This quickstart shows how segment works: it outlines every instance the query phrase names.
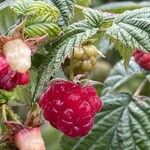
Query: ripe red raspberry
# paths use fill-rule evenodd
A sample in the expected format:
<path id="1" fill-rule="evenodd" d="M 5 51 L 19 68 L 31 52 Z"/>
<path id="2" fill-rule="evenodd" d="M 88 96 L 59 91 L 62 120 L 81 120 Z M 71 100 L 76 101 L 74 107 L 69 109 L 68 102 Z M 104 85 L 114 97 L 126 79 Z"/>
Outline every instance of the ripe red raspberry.
<path id="1" fill-rule="evenodd" d="M 14 88 L 18 85 L 24 85 L 28 83 L 29 81 L 29 73 L 27 72 L 23 73 L 19 73 L 15 71 L 11 68 L 7 62 L 6 58 L 1 54 L 0 55 L 0 89 L 11 90 Z"/>
<path id="2" fill-rule="evenodd" d="M 5 73 L 6 74 L 1 74 L 0 77 L 0 87 L 1 89 L 10 90 L 16 87 L 17 85 L 17 79 L 16 72 L 11 69 L 8 68 Z"/>
<path id="3" fill-rule="evenodd" d="M 133 55 L 136 62 L 138 63 L 140 67 L 146 69 L 146 70 L 150 70 L 150 53 L 147 53 L 140 50 L 136 50 Z"/>
<path id="4" fill-rule="evenodd" d="M 92 128 L 94 123 L 96 111 L 97 113 L 102 107 L 102 102 L 101 100 L 96 93 L 96 91 L 94 87 L 90 86 L 83 86 L 75 83 L 71 81 L 59 80 L 54 80 L 48 87 L 45 93 L 40 97 L 40 101 L 39 102 L 40 106 L 43 110 L 44 116 L 46 120 L 50 122 L 51 125 L 61 131 L 65 134 L 71 137 L 80 137 L 86 135 Z"/>
<path id="5" fill-rule="evenodd" d="M 28 84 L 30 79 L 29 76 L 29 71 L 28 71 L 24 73 L 17 73 L 18 77 L 18 81 L 17 84 L 20 85 L 24 85 Z"/>

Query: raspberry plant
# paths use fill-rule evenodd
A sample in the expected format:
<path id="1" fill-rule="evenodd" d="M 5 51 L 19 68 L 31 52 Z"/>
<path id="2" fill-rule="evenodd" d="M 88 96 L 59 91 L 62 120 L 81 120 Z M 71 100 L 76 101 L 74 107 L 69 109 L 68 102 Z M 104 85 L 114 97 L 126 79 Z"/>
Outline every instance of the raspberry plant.
<path id="1" fill-rule="evenodd" d="M 64 133 L 61 139 L 60 146 L 62 150 L 136 150 L 150 150 L 150 92 L 150 74 L 149 76 L 150 56 L 150 2 L 135 3 L 131 2 L 124 3 L 103 5 L 96 9 L 88 8 L 86 2 L 79 1 L 80 4 L 85 4 L 85 7 L 78 5 L 78 1 L 72 0 L 6 0 L 0 3 L 0 145 L 0 149 L 14 150 L 12 149 L 45 150 L 44 142 L 42 138 L 40 128 L 46 120 L 55 128 Z M 103 37 L 114 47 L 123 59 L 116 63 L 110 74 L 106 79 L 97 94 L 93 84 L 97 81 L 91 81 L 88 77 L 86 73 L 92 71 L 95 65 L 98 54 L 104 56 L 101 51 L 95 48 L 93 40 L 94 37 L 97 41 Z M 65 73 L 65 70 L 67 59 L 69 59 L 68 67 L 70 72 Z M 81 60 L 81 66 L 75 67 Z M 81 18 L 77 19 L 79 14 Z M 134 83 L 135 79 L 139 81 Z"/>

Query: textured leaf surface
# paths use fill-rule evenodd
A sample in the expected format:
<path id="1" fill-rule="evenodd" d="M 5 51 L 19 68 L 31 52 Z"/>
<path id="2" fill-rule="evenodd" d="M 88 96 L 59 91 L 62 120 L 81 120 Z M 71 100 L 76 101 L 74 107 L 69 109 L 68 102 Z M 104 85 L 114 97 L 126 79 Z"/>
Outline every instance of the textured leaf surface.
<path id="1" fill-rule="evenodd" d="M 74 10 L 74 6 L 75 0 L 51 0 L 54 4 L 59 10 L 61 14 L 60 20 L 60 24 L 63 26 L 65 26 L 69 25 L 71 17 L 72 17 Z"/>
<path id="2" fill-rule="evenodd" d="M 24 0 L 23 1 L 19 1 L 15 3 L 12 7 L 13 10 L 17 13 L 22 15 L 27 16 L 27 21 L 25 27 L 26 27 L 25 30 L 26 34 L 30 37 L 41 36 L 48 34 L 51 37 L 57 36 L 61 31 L 61 29 L 58 25 L 57 21 L 60 14 L 59 15 L 59 11 L 54 5 L 44 2 L 40 1 L 36 1 Z"/>
<path id="3" fill-rule="evenodd" d="M 135 100 L 129 95 L 125 93 L 121 93 L 119 94 L 102 97 L 104 104 L 104 108 L 97 115 L 97 117 L 95 125 L 92 131 L 88 136 L 78 139 L 71 139 L 67 137 L 63 137 L 61 142 L 62 150 L 149 150 L 150 144 L 150 125 L 149 127 L 150 121 L 150 99 L 146 98 L 143 102 L 143 99 Z"/>
<path id="4" fill-rule="evenodd" d="M 52 17 L 53 16 L 55 18 L 57 18 L 59 14 L 59 10 L 57 8 L 50 4 L 45 2 L 40 1 L 28 0 L 21 0 L 23 1 L 19 1 L 15 2 L 13 6 L 12 7 L 13 10 L 18 14 L 29 16 L 32 15 L 38 15 L 47 13 L 48 14 Z"/>
<path id="5" fill-rule="evenodd" d="M 8 7 L 7 7 L 3 9 L 0 8 L 0 34 L 4 35 L 7 34 L 11 27 L 15 25 L 17 21 L 17 15 Z M 8 2 L 8 4 L 6 6 L 10 4 Z"/>
<path id="6" fill-rule="evenodd" d="M 83 10 L 85 15 L 85 20 L 86 18 L 89 23 L 89 25 L 90 23 L 92 27 L 100 27 L 102 24 L 102 22 L 104 18 L 103 13 L 99 10 L 95 10 L 88 8 L 89 9 L 85 9 Z"/>
<path id="7" fill-rule="evenodd" d="M 27 21 L 29 22 L 27 22 L 25 30 L 27 35 L 30 37 L 40 36 L 48 34 L 51 37 L 57 36 L 61 31 L 61 29 L 57 24 L 56 22 L 53 22 L 53 19 L 52 21 L 48 14 L 44 15 L 46 14 L 43 15 L 40 15 L 36 17 L 32 18 L 29 18 L 31 19 Z"/>
<path id="8" fill-rule="evenodd" d="M 25 106 L 23 105 L 27 106 L 31 106 L 32 100 L 32 95 L 31 91 L 30 86 L 18 86 L 15 90 L 16 96 L 14 100 L 10 102 L 10 105 L 15 106 Z"/>
<path id="9" fill-rule="evenodd" d="M 16 92 L 14 91 L 6 91 L 2 89 L 0 89 L 0 103 L 3 104 L 1 103 L 6 103 L 12 100 L 16 97 Z"/>
<path id="10" fill-rule="evenodd" d="M 139 9 L 131 11 L 127 11 L 120 15 L 115 18 L 112 26 L 107 30 L 107 34 L 114 39 L 115 39 L 115 42 L 118 43 L 118 41 L 123 44 L 123 45 L 128 48 L 120 48 L 119 52 L 125 59 L 129 59 L 132 53 L 132 50 L 137 49 L 142 49 L 148 51 L 150 50 L 150 28 L 149 30 L 150 22 L 150 8 L 143 8 Z"/>
<path id="11" fill-rule="evenodd" d="M 15 0 L 2 0 L 4 1 L 0 1 L 0 10 L 1 10 L 13 4 Z"/>
<path id="12" fill-rule="evenodd" d="M 134 58 L 132 58 L 129 63 L 129 65 L 126 71 L 125 69 L 122 61 L 117 63 L 113 69 L 112 70 L 108 78 L 105 80 L 104 85 L 103 94 L 108 94 L 115 91 L 115 90 L 123 84 L 127 82 L 127 81 L 135 76 L 141 75 L 145 74 L 142 71 L 142 70 L 139 66 L 134 60 Z"/>

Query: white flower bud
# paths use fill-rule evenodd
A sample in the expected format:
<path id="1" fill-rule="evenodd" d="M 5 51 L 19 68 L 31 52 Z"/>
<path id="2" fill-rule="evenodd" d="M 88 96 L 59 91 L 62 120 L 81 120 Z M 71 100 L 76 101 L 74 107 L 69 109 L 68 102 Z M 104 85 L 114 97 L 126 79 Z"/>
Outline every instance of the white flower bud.
<path id="1" fill-rule="evenodd" d="M 11 41 L 10 41 L 6 43 L 3 47 L 3 50 L 6 57 L 6 59 L 11 68 L 20 73 L 25 73 L 31 66 L 31 49 L 20 39 L 16 39 Z"/>

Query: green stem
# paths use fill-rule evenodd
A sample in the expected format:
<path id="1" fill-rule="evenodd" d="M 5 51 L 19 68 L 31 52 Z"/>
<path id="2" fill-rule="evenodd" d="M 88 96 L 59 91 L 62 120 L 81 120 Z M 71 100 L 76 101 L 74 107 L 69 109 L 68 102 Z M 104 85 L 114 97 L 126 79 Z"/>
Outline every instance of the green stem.
<path id="1" fill-rule="evenodd" d="M 75 8 L 82 10 L 83 10 L 87 7 L 84 7 L 80 5 L 75 4 L 75 6 L 74 4 Z"/>
<path id="2" fill-rule="evenodd" d="M 136 91 L 135 90 L 134 96 L 138 96 L 141 92 L 145 85 L 147 81 L 147 79 L 144 79 L 144 80 L 139 86 Z"/>
<path id="3" fill-rule="evenodd" d="M 7 120 L 7 115 L 6 108 L 6 104 L 3 104 L 2 107 L 2 119 L 5 123 Z"/>

